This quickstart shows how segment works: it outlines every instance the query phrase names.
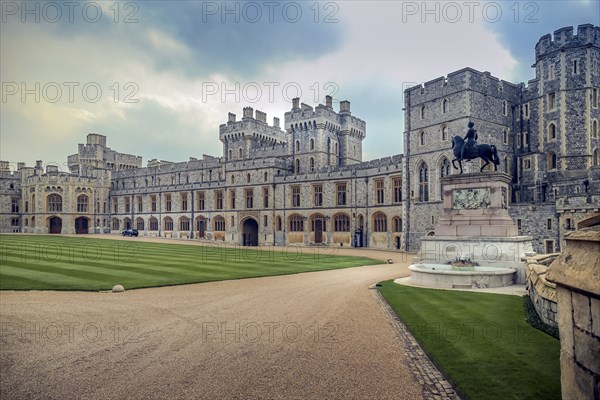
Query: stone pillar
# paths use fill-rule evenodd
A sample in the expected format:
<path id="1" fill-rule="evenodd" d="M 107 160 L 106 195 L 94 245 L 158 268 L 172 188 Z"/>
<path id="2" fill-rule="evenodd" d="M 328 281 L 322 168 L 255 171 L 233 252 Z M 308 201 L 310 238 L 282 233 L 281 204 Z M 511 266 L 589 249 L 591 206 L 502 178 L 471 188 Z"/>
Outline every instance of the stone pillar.
<path id="1" fill-rule="evenodd" d="M 557 319 L 560 334 L 561 352 L 560 358 L 562 399 L 600 399 L 600 225 L 567 233 L 565 251 L 549 266 L 547 279 L 556 284 L 558 305 Z"/>

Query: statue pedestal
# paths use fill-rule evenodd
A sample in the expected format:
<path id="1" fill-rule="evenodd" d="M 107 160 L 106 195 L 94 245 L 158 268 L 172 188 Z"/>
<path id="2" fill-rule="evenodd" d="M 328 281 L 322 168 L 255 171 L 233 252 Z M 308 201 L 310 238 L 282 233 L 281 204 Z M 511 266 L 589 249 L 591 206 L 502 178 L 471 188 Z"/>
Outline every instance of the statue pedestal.
<path id="1" fill-rule="evenodd" d="M 423 237 L 417 259 L 422 263 L 445 264 L 455 261 L 458 257 L 465 256 L 480 266 L 504 267 L 517 269 L 517 283 L 525 283 L 523 256 L 532 251 L 532 238 L 528 236 L 519 236 L 517 227 L 512 220 L 508 212 L 508 202 L 510 198 L 510 176 L 500 172 L 469 173 L 468 174 L 452 175 L 442 178 L 442 185 L 444 213 L 434 231 L 434 236 Z"/>

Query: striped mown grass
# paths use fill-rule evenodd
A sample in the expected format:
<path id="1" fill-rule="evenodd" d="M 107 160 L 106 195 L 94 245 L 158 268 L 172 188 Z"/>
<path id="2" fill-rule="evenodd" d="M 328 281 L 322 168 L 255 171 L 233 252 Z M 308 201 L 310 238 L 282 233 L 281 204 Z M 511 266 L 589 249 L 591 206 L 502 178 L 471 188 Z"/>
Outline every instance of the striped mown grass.
<path id="1" fill-rule="evenodd" d="M 288 247 L 287 251 L 259 250 L 252 248 L 228 248 L 219 245 L 197 246 L 169 243 L 155 243 L 139 241 L 135 237 L 128 241 L 44 235 L 4 235 L 0 236 L 0 290 L 107 290 L 120 283 L 127 289 L 278 275 L 380 264 L 381 261 L 363 257 L 335 256 L 335 248 L 322 248 L 318 250 L 296 247 Z"/>

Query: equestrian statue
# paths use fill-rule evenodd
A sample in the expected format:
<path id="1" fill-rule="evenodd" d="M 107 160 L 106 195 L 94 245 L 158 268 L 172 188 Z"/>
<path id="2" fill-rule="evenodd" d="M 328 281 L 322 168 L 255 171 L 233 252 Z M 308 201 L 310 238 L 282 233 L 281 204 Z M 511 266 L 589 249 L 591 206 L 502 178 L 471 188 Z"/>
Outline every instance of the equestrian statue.
<path id="1" fill-rule="evenodd" d="M 497 167 L 500 163 L 496 146 L 488 144 L 477 144 L 478 133 L 474 128 L 474 122 L 468 122 L 468 130 L 464 138 L 460 136 L 454 136 L 452 139 L 452 146 L 454 158 L 451 163 L 455 169 L 460 169 L 460 173 L 463 174 L 462 161 L 469 161 L 474 159 L 481 158 L 486 162 L 481 168 L 480 173 L 491 161 L 494 165 L 494 170 L 497 171 Z M 455 163 L 457 160 L 459 167 L 457 167 Z"/>

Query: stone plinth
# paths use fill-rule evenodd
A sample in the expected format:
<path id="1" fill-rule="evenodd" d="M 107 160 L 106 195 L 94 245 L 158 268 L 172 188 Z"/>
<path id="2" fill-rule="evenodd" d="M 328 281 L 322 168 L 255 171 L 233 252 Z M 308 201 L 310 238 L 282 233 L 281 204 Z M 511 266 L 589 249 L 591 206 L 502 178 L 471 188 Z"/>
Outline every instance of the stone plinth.
<path id="1" fill-rule="evenodd" d="M 600 225 L 567 233 L 565 251 L 549 266 L 546 279 L 556 284 L 558 305 L 557 320 L 559 329 L 561 349 L 560 361 L 561 365 L 561 381 L 562 399 L 597 399 L 600 394 L 600 232 Z"/>

